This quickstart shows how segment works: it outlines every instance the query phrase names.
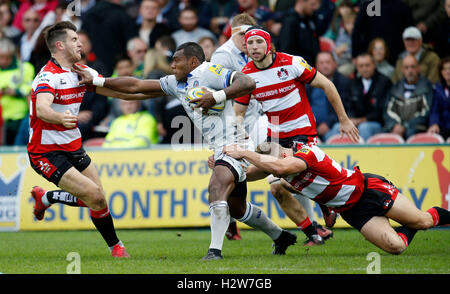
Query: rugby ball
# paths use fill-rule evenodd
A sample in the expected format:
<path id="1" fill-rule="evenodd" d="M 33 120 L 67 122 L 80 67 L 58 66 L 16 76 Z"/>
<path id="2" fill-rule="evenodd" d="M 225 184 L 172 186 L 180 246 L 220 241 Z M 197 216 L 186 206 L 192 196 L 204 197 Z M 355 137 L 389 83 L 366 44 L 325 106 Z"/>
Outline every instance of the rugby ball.
<path id="1" fill-rule="evenodd" d="M 189 89 L 186 94 L 185 99 L 188 102 L 194 99 L 196 99 L 200 98 L 205 94 L 204 89 L 208 91 L 212 92 L 216 91 L 212 89 L 207 87 L 196 87 Z M 219 114 L 224 110 L 225 106 L 225 101 L 224 101 L 214 105 L 213 107 L 209 108 L 208 113 L 206 113 L 210 115 Z M 198 104 L 195 102 L 190 104 L 193 105 L 191 106 Z"/>

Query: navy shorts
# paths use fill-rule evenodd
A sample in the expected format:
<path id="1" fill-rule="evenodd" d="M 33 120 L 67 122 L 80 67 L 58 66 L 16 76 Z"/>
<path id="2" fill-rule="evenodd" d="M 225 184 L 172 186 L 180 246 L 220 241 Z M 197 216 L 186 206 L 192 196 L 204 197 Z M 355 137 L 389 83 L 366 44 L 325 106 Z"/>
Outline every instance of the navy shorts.
<path id="1" fill-rule="evenodd" d="M 36 154 L 28 153 L 29 157 L 31 166 L 35 171 L 49 181 L 57 185 L 62 177 L 71 167 L 75 167 L 79 171 L 81 172 L 87 168 L 91 162 L 91 160 L 84 149 L 82 148 L 73 152 L 63 151 L 54 151 L 46 153 L 40 154 Z"/>
<path id="2" fill-rule="evenodd" d="M 340 213 L 341 217 L 350 225 L 360 231 L 363 226 L 374 216 L 382 216 L 386 214 L 393 205 L 398 193 L 398 189 L 388 180 L 381 176 L 364 172 L 365 182 L 365 189 L 359 201 L 353 206 L 347 210 Z"/>

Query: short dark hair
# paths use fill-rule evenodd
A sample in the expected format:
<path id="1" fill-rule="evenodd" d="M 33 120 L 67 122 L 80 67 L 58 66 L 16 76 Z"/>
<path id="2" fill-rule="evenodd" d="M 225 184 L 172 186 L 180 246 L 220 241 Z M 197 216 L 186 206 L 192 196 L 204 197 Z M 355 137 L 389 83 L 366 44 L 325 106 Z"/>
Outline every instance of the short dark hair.
<path id="1" fill-rule="evenodd" d="M 196 57 L 199 61 L 202 64 L 205 60 L 205 55 L 203 50 L 201 46 L 198 44 L 194 42 L 187 42 L 180 45 L 176 48 L 175 52 L 177 52 L 184 49 L 183 53 L 186 58 Z"/>
<path id="2" fill-rule="evenodd" d="M 55 52 L 55 43 L 58 41 L 64 41 L 67 35 L 67 30 L 72 30 L 76 32 L 77 30 L 76 26 L 70 22 L 68 21 L 63 21 L 55 24 L 46 29 L 44 33 L 44 37 L 48 48 L 51 52 Z"/>

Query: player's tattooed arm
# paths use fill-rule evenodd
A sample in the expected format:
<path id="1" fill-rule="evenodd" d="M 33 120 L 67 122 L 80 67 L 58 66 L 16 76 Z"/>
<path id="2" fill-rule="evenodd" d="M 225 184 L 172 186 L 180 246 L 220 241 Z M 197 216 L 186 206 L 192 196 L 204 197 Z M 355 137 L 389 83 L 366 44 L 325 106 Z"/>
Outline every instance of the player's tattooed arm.
<path id="1" fill-rule="evenodd" d="M 230 86 L 224 89 L 228 99 L 232 99 L 243 96 L 250 93 L 256 88 L 256 84 L 254 80 L 247 75 L 244 74 L 240 72 L 236 72 L 233 77 L 232 82 Z"/>

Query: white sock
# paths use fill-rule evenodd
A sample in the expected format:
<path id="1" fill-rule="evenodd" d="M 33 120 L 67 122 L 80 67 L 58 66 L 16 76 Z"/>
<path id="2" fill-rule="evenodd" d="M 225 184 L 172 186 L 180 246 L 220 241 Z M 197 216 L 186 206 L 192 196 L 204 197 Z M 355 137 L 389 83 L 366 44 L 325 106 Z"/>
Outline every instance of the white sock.
<path id="1" fill-rule="evenodd" d="M 228 204 L 226 201 L 216 201 L 211 203 L 210 204 L 210 215 L 211 225 L 210 223 L 211 231 L 211 242 L 209 248 L 215 249 L 222 250 L 223 241 L 230 222 L 230 216 Z"/>
<path id="2" fill-rule="evenodd" d="M 293 194 L 293 195 L 299 202 L 303 207 L 307 213 L 308 216 L 311 222 L 312 222 L 316 221 L 314 213 L 312 206 L 312 201 L 308 198 L 304 196 L 297 194 Z"/>
<path id="3" fill-rule="evenodd" d="M 282 229 L 277 225 L 270 220 L 264 212 L 258 207 L 247 202 L 247 206 L 246 211 L 241 219 L 238 219 L 238 221 L 242 222 L 254 228 L 262 231 L 268 235 L 272 240 L 276 240 L 282 233 Z"/>
<path id="4" fill-rule="evenodd" d="M 42 196 L 41 200 L 43 204 L 47 207 L 51 205 L 51 204 L 48 200 L 47 196 L 47 192 L 44 192 L 46 193 Z"/>

